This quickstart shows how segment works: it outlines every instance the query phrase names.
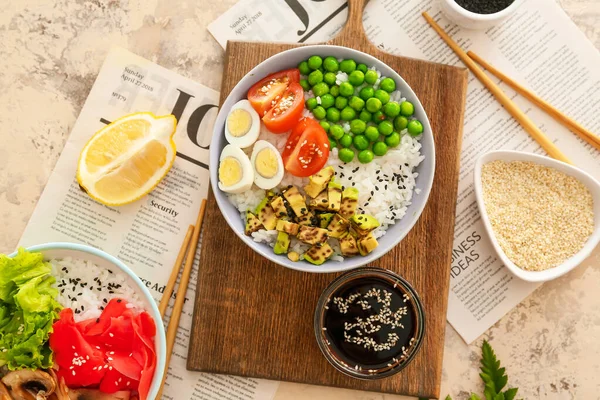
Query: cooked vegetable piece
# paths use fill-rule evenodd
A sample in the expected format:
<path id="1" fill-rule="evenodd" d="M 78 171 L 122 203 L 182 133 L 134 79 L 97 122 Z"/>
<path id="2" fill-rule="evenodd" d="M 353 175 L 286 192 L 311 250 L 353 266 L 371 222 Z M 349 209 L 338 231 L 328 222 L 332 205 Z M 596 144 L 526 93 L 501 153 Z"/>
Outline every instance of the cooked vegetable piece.
<path id="1" fill-rule="evenodd" d="M 324 191 L 334 174 L 334 169 L 331 165 L 327 167 L 322 169 L 315 174 L 309 177 L 309 184 L 304 187 L 304 189 L 307 195 L 315 199 L 322 191 Z"/>
<path id="2" fill-rule="evenodd" d="M 326 242 L 321 245 L 313 245 L 304 255 L 304 259 L 309 262 L 315 265 L 320 265 L 324 263 L 333 253 L 333 249 Z"/>
<path id="3" fill-rule="evenodd" d="M 332 219 L 335 214 L 331 213 L 323 213 L 318 216 L 319 220 L 319 224 L 320 228 L 327 228 Z"/>
<path id="4" fill-rule="evenodd" d="M 286 254 L 288 250 L 290 242 L 289 234 L 284 232 L 279 231 L 278 234 L 274 247 L 274 253 L 277 254 Z"/>
<path id="5" fill-rule="evenodd" d="M 253 213 L 248 210 L 246 212 L 246 218 L 245 233 L 247 236 L 251 236 L 251 234 L 258 231 L 259 230 L 264 228 L 263 224 L 261 222 Z"/>
<path id="6" fill-rule="evenodd" d="M 323 243 L 327 240 L 328 236 L 328 231 L 325 229 L 309 226 L 301 226 L 298 233 L 297 238 L 303 242 L 308 244 L 312 244 Z"/>
<path id="7" fill-rule="evenodd" d="M 287 254 L 288 259 L 294 262 L 297 262 L 299 259 L 300 255 L 296 252 L 294 252 L 292 251 Z"/>
<path id="8" fill-rule="evenodd" d="M 329 204 L 328 195 L 327 191 L 322 191 L 316 198 L 312 199 L 309 200 L 308 206 L 313 209 L 323 211 L 327 211 L 328 209 Z"/>
<path id="9" fill-rule="evenodd" d="M 341 215 L 347 218 L 355 214 L 358 203 L 358 189 L 353 187 L 345 188 L 342 194 L 342 201 L 339 212 Z"/>
<path id="10" fill-rule="evenodd" d="M 362 238 L 358 239 L 357 243 L 359 251 L 362 256 L 365 256 L 372 252 L 378 245 L 377 241 L 374 237 L 372 233 L 369 233 L 368 235 Z"/>
<path id="11" fill-rule="evenodd" d="M 308 213 L 308 209 L 306 205 L 305 198 L 294 185 L 284 191 L 283 195 L 290 205 L 296 216 L 299 217 Z"/>
<path id="12" fill-rule="evenodd" d="M 349 234 L 339 240 L 341 252 L 343 256 L 348 257 L 355 256 L 360 254 L 356 240 L 355 236 Z"/>
<path id="13" fill-rule="evenodd" d="M 277 223 L 276 230 L 289 234 L 294 236 L 297 235 L 299 229 L 299 225 L 293 222 L 280 220 Z"/>
<path id="14" fill-rule="evenodd" d="M 272 207 L 268 204 L 269 200 L 266 196 L 257 207 L 255 212 L 260 222 L 264 225 L 265 229 L 270 230 L 275 229 L 277 222 L 277 217 L 276 217 Z"/>
<path id="15" fill-rule="evenodd" d="M 314 217 L 312 213 L 310 212 L 307 213 L 297 218 L 296 217 L 296 222 L 300 225 L 305 226 L 309 226 L 313 225 L 313 221 Z"/>
<path id="16" fill-rule="evenodd" d="M 339 184 L 331 181 L 328 185 L 328 191 L 329 205 L 328 210 L 333 211 L 339 211 L 340 209 L 342 198 L 342 186 Z"/>
<path id="17" fill-rule="evenodd" d="M 354 214 L 350 219 L 352 226 L 357 233 L 362 237 L 368 235 L 369 233 L 380 225 L 376 218 L 372 216 L 364 214 Z"/>
<path id="18" fill-rule="evenodd" d="M 335 214 L 335 215 L 330 223 L 327 228 L 329 236 L 340 239 L 346 236 L 349 232 L 350 222 L 339 214 Z"/>
<path id="19" fill-rule="evenodd" d="M 288 215 L 283 198 L 279 196 L 275 196 L 271 201 L 270 204 L 272 208 L 275 213 L 276 217 L 280 218 L 284 218 L 288 217 Z"/>

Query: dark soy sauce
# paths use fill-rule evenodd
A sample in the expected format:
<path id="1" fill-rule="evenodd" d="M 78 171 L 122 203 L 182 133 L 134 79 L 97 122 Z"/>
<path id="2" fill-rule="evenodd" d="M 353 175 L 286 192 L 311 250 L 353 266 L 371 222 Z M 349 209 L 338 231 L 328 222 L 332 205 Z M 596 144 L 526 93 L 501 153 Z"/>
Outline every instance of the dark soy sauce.
<path id="1" fill-rule="evenodd" d="M 391 364 L 401 363 L 404 358 L 402 350 L 403 345 L 409 353 L 409 348 L 412 344 L 416 325 L 416 314 L 412 299 L 405 296 L 404 290 L 399 286 L 394 289 L 394 283 L 380 278 L 362 278 L 348 282 L 331 295 L 324 317 L 325 336 L 330 343 L 330 347 L 335 356 L 353 368 L 356 364 L 363 369 L 372 369 L 389 368 Z M 373 325 L 380 325 L 381 329 L 373 333 L 367 333 L 359 327 L 347 330 L 345 323 L 355 324 L 358 317 L 365 321 L 371 316 L 382 312 L 385 306 L 373 297 L 365 296 L 373 289 L 379 290 L 383 296 L 386 291 L 391 294 L 389 309 L 392 313 L 406 306 L 406 314 L 401 317 L 399 321 L 403 326 L 393 327 L 387 324 L 373 321 Z M 378 345 L 388 342 L 389 334 L 396 334 L 398 338 L 395 344 L 388 349 L 383 349 L 376 351 L 373 347 L 365 348 L 364 344 L 349 342 L 345 337 L 345 333 L 352 337 L 363 338 L 372 338 Z M 339 298 L 347 300 L 350 296 L 360 294 L 355 301 L 349 304 L 345 314 L 340 312 L 340 308 L 334 299 Z M 357 303 L 363 299 L 370 308 L 364 309 L 362 304 Z M 357 330 L 361 331 L 362 335 L 358 334 Z"/>

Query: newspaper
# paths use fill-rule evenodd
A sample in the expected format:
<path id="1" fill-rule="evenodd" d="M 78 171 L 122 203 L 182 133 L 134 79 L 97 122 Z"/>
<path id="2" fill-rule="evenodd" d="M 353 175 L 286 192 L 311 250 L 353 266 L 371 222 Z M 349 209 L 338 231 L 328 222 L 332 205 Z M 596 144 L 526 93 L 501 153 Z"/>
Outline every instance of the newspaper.
<path id="1" fill-rule="evenodd" d="M 501 24 L 485 31 L 466 30 L 448 22 L 440 12 L 436 0 L 372 0 L 367 3 L 363 17 L 364 28 L 370 40 L 379 48 L 394 54 L 462 66 L 460 61 L 422 18 L 421 13 L 427 10 L 464 50 L 472 50 L 510 76 L 534 90 L 539 95 L 596 133 L 600 132 L 600 54 L 565 14 L 556 2 L 544 0 L 526 0 L 512 17 Z M 470 75 L 468 88 L 455 227 L 448 312 L 447 319 L 468 344 L 472 342 L 539 286 L 519 280 L 508 271 L 495 254 L 479 216 L 473 190 L 473 165 L 478 155 L 494 149 L 513 149 L 543 154 L 543 150 L 538 146 L 474 76 Z M 347 3 L 343 0 L 317 2 L 305 0 L 242 0 L 211 24 L 208 29 L 223 47 L 228 40 L 251 40 L 313 43 L 330 39 L 339 31 L 347 17 Z M 519 96 L 505 85 L 501 86 L 575 164 L 600 179 L 600 153 Z"/>
<path id="2" fill-rule="evenodd" d="M 156 300 L 160 299 L 189 225 L 195 223 L 202 199 L 206 198 L 209 183 L 208 162 L 208 150 L 219 98 L 217 92 L 167 70 L 121 48 L 113 48 L 109 53 L 33 214 L 18 245 L 25 246 L 54 241 L 80 242 L 96 247 L 118 257 L 135 271 Z M 75 174 L 80 151 L 91 136 L 108 122 L 127 114 L 139 111 L 150 111 L 158 115 L 173 114 L 179 119 L 175 139 L 178 153 L 173 167 L 164 180 L 148 195 L 132 204 L 120 207 L 108 207 L 95 202 L 80 189 L 75 179 Z M 163 399 L 227 400 L 271 399 L 279 385 L 275 382 L 186 371 L 187 346 L 189 342 L 198 259 L 196 253 L 196 261 L 188 290 L 164 392 Z"/>

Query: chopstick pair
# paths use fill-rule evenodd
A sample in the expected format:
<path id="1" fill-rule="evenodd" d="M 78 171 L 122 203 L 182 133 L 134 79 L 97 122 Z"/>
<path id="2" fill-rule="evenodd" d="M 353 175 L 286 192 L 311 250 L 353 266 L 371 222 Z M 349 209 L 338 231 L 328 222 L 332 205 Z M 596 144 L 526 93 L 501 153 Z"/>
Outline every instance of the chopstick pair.
<path id="1" fill-rule="evenodd" d="M 592 133 L 529 90 L 495 68 L 471 51 L 466 52 L 456 43 L 448 35 L 433 19 L 427 12 L 422 12 L 423 16 L 430 25 L 473 73 L 530 135 L 551 157 L 570 164 L 572 163 L 537 126 L 494 82 L 477 64 L 481 65 L 491 73 L 542 109 L 558 122 L 562 124 L 598 150 L 600 150 L 600 138 Z"/>
<path id="2" fill-rule="evenodd" d="M 160 388 L 156 399 L 161 399 L 166 378 L 174 345 L 185 298 L 185 294 L 187 290 L 200 235 L 207 200 L 203 198 L 195 226 L 190 225 L 187 232 L 175 262 L 168 282 L 159 305 L 160 314 L 164 318 L 182 263 L 185 257 L 185 263 L 178 288 L 174 305 L 166 334 L 166 341 L 167 347 L 165 369 Z"/>

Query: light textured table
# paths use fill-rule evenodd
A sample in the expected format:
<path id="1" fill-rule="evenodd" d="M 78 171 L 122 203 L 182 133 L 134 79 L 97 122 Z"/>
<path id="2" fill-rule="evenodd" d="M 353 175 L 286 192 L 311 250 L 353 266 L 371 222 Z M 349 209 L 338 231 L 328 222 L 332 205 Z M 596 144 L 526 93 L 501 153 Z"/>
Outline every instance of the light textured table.
<path id="1" fill-rule="evenodd" d="M 218 91 L 221 79 L 223 51 L 206 30 L 207 25 L 234 4 L 235 0 L 190 1 L 168 0 L 46 0 L 1 0 L 0 12 L 0 159 L 0 251 L 9 252 L 13 250 L 32 212 L 95 78 L 110 45 L 118 44 Z M 485 333 L 510 373 L 510 384 L 520 387 L 520 397 L 528 399 L 600 399 L 600 340 L 600 248 L 594 255 L 573 272 L 562 278 L 546 284 Z M 455 399 L 465 399 L 468 391 L 482 392 L 477 368 L 480 355 L 478 345 L 467 346 L 452 328 L 447 327 L 442 394 L 451 393 Z M 276 395 L 275 400 L 311 400 L 315 399 L 348 400 L 391 400 L 403 397 L 287 383 L 282 383 Z M 600 0 L 560 0 L 561 5 L 596 46 L 600 49 Z"/>

